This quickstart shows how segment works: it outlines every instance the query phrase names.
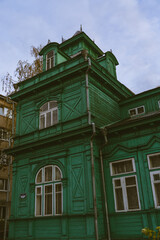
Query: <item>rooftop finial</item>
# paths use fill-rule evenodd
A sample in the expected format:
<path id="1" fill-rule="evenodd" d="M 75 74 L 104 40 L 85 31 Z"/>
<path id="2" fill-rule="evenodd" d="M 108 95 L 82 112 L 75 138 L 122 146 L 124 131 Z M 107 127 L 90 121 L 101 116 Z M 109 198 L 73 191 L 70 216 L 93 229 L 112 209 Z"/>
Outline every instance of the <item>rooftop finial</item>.
<path id="1" fill-rule="evenodd" d="M 82 33 L 82 23 L 80 26 L 80 30 Z"/>
<path id="2" fill-rule="evenodd" d="M 51 43 L 50 39 L 48 39 L 48 44 Z"/>

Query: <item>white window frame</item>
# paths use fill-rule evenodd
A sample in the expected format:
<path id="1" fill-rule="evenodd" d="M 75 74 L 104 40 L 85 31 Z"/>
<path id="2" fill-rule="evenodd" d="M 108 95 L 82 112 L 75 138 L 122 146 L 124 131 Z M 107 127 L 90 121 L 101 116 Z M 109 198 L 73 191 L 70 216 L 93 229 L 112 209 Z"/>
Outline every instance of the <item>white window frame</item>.
<path id="1" fill-rule="evenodd" d="M 160 107 L 160 101 L 159 99 L 158 103 L 159 109 Z"/>
<path id="2" fill-rule="evenodd" d="M 44 203 L 43 207 L 44 209 L 43 210 L 44 216 L 52 216 L 53 214 L 53 195 L 56 195 L 54 193 L 53 184 L 45 184 L 44 187 Z M 45 198 L 46 194 L 45 190 L 47 186 L 52 186 L 52 195 L 51 193 L 52 199 L 52 213 L 50 214 L 45 214 Z M 48 195 L 49 195 L 49 194 L 48 193 Z"/>
<path id="3" fill-rule="evenodd" d="M 134 158 L 129 158 L 125 159 L 116 161 L 110 163 L 110 171 L 112 178 L 113 176 L 112 180 L 114 196 L 115 208 L 116 212 L 121 212 L 134 211 L 138 211 L 142 208 L 141 207 L 139 195 L 139 191 L 138 187 L 137 176 L 135 175 L 136 171 L 135 162 Z M 125 183 L 125 178 L 135 177 L 135 184 L 137 192 L 138 203 L 139 207 L 138 209 L 129 209 L 128 206 L 127 191 L 127 187 Z M 113 164 L 114 164 L 122 162 L 128 161 L 129 159 L 132 163 L 132 165 L 133 171 L 127 172 L 125 172 L 114 174 L 113 169 Z M 116 193 L 115 180 L 120 180 L 121 183 L 122 193 L 124 208 L 124 210 L 118 210 L 117 207 L 118 206 L 116 197 Z"/>
<path id="4" fill-rule="evenodd" d="M 156 169 L 160 169 L 160 165 L 159 167 L 151 167 L 150 158 L 150 156 L 153 156 L 160 155 L 160 152 L 158 152 L 156 153 L 147 155 L 148 163 L 149 169 L 152 170 Z"/>
<path id="5" fill-rule="evenodd" d="M 1 192 L 4 191 L 2 192 L 7 192 L 7 186 L 8 188 L 7 183 L 7 179 L 2 179 L 2 177 L 0 180 L 2 180 L 3 184 L 2 190 L 1 188 L 0 191 Z M 5 188 L 6 188 L 6 189 L 5 190 Z"/>
<path id="6" fill-rule="evenodd" d="M 160 208 L 160 204 L 158 207 L 157 201 L 155 187 L 154 183 L 155 183 L 154 179 L 154 175 L 157 174 L 159 174 L 160 176 L 160 166 L 156 167 L 152 167 L 151 164 L 151 162 L 150 157 L 158 155 L 160 155 L 160 152 L 156 152 L 158 153 L 155 153 L 147 155 L 149 169 L 150 171 L 150 176 L 152 189 L 154 202 L 155 206 L 155 208 Z M 160 179 L 159 181 L 156 183 L 160 183 Z"/>
<path id="7" fill-rule="evenodd" d="M 115 161 L 110 163 L 110 168 L 111 176 L 116 176 L 122 174 L 127 174 L 136 172 L 135 163 L 134 158 L 129 158 L 127 159 Z M 113 171 L 113 164 L 123 162 L 128 161 L 131 160 L 132 162 L 133 171 L 129 172 L 120 173 L 114 174 Z"/>
<path id="8" fill-rule="evenodd" d="M 0 221 L 2 219 L 5 219 L 7 212 L 6 211 L 6 207 L 4 206 L 0 206 Z M 3 217 L 3 213 L 5 215 L 4 218 Z"/>
<path id="9" fill-rule="evenodd" d="M 61 169 L 56 165 L 46 165 L 37 172 L 35 180 L 35 185 L 36 183 L 35 190 L 35 216 L 37 217 L 44 216 L 62 215 L 63 213 L 63 188 L 62 179 L 63 177 Z M 45 186 L 49 186 L 52 185 L 52 214 L 45 214 Z M 56 184 L 61 184 L 61 206 L 62 212 L 57 214 L 56 212 L 56 208 L 55 189 L 55 185 L 58 185 Z M 41 188 L 41 205 L 42 203 L 41 210 L 41 215 L 37 215 L 36 213 L 37 205 L 37 188 Z M 52 167 L 52 180 L 50 181 L 45 181 L 45 169 L 48 167 Z M 55 170 L 57 167 L 60 172 L 61 176 L 61 180 L 55 180 Z M 37 179 L 38 175 L 39 174 L 42 169 L 42 181 L 39 183 L 37 183 Z"/>
<path id="10" fill-rule="evenodd" d="M 62 215 L 63 212 L 63 187 L 62 183 L 55 183 L 54 186 L 54 215 Z M 61 197 L 62 195 L 61 202 L 61 206 L 62 212 L 61 210 L 62 213 L 56 213 L 56 198 L 55 189 L 56 184 L 57 185 L 60 184 L 61 186 Z"/>
<path id="11" fill-rule="evenodd" d="M 35 191 L 35 216 L 39 217 L 37 216 L 42 216 L 43 209 L 42 211 L 42 208 L 43 206 L 42 199 L 43 201 L 42 196 L 42 186 L 36 186 Z M 40 195 L 41 197 L 41 214 L 39 215 L 37 215 L 36 211 L 37 209 L 37 204 L 36 206 L 37 200 L 37 195 Z M 40 188 L 41 190 L 41 194 L 37 194 L 37 188 Z"/>
<path id="12" fill-rule="evenodd" d="M 57 101 L 50 101 L 42 105 L 40 109 L 39 122 L 39 129 L 44 129 L 52 126 L 57 124 L 58 122 L 58 105 Z M 47 126 L 47 114 L 50 113 L 51 113 L 51 125 L 49 126 Z M 56 102 L 57 104 L 57 106 L 50 109 L 49 110 L 49 106 L 50 102 Z M 53 112 L 57 112 L 57 117 L 56 122 L 53 122 Z M 41 116 L 44 116 L 45 125 L 43 128 L 41 125 Z M 41 111 L 41 108 L 46 104 L 48 104 L 48 110 L 44 111 Z"/>
<path id="13" fill-rule="evenodd" d="M 154 179 L 154 175 L 157 174 L 159 174 L 160 176 L 160 170 L 158 171 L 154 171 L 150 172 L 151 182 L 152 187 L 153 195 L 154 200 L 155 208 L 160 208 L 160 204 L 158 207 L 157 201 L 155 188 L 154 183 L 155 183 Z M 159 181 L 156 182 L 160 183 L 160 179 Z"/>
<path id="14" fill-rule="evenodd" d="M 54 67 L 55 65 L 55 55 L 53 50 L 49 51 L 46 55 L 46 70 L 48 70 Z M 50 53 L 53 52 L 53 56 L 52 57 L 48 57 L 49 52 Z M 49 67 L 47 67 L 47 63 L 49 60 Z M 52 64 L 52 60 L 53 62 L 53 67 Z"/>
<path id="15" fill-rule="evenodd" d="M 128 175 L 130 176 L 125 176 L 117 178 L 117 177 L 112 179 L 113 187 L 114 191 L 115 207 L 116 212 L 122 212 L 135 211 L 139 211 L 141 209 L 140 202 L 138 187 L 137 180 L 137 176 L 135 175 Z M 130 177 L 135 177 L 136 184 L 135 182 L 135 184 L 137 192 L 137 195 L 139 208 L 135 209 L 129 209 L 127 195 L 127 187 L 125 183 L 125 179 L 128 178 L 132 178 Z M 115 180 L 120 180 L 121 183 L 122 193 L 124 208 L 124 210 L 118 210 L 117 208 L 118 204 L 117 202 L 116 193 Z"/>
<path id="16" fill-rule="evenodd" d="M 146 113 L 145 112 L 145 106 L 143 105 L 135 108 L 133 108 L 128 110 L 129 114 L 131 117 L 132 117 Z M 143 112 L 139 113 L 138 114 L 138 110 L 139 108 L 143 108 Z M 132 115 L 130 113 L 132 110 L 135 110 L 136 113 Z"/>

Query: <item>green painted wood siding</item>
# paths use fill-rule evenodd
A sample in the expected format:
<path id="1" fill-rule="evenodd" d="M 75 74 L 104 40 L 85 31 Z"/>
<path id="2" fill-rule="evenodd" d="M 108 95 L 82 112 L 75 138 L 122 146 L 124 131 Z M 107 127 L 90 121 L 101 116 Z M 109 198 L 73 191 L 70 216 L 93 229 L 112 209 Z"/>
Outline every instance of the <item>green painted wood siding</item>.
<path id="1" fill-rule="evenodd" d="M 94 239 L 94 216 L 93 205 L 92 188 L 90 156 L 90 139 L 85 138 L 81 139 L 78 138 L 73 141 L 67 141 L 63 146 L 63 150 L 61 144 L 56 144 L 50 147 L 46 147 L 30 152 L 23 153 L 17 157 L 14 162 L 14 182 L 18 183 L 18 187 L 14 189 L 13 197 L 15 203 L 12 207 L 11 211 L 10 230 L 10 239 L 23 239 L 26 237 L 27 240 L 31 235 L 33 239 L 42 239 L 54 237 L 59 238 L 67 235 L 74 239 L 81 239 L 86 238 Z M 64 181 L 62 178 L 63 186 L 63 216 L 43 217 L 34 217 L 35 206 L 35 178 L 36 174 L 41 167 L 50 164 L 55 164 L 59 166 L 62 171 Z M 101 210 L 102 206 L 99 193 L 97 193 L 99 207 Z M 27 198 L 21 199 L 20 197 L 21 193 L 26 193 Z M 101 224 L 103 220 L 101 211 L 100 216 Z M 102 224 L 102 232 L 100 235 L 104 233 L 104 229 Z M 96 188 L 99 192 L 99 187 Z"/>
<path id="2" fill-rule="evenodd" d="M 89 86 L 90 104 L 91 109 L 91 113 L 93 117 L 93 120 L 96 124 L 99 127 L 112 123 L 119 120 L 120 119 L 120 115 L 118 103 L 112 98 L 102 91 L 94 86 L 95 85 L 91 84 Z"/>
<path id="3" fill-rule="evenodd" d="M 109 135 L 109 143 L 105 147 L 104 163 L 107 194 L 108 198 L 109 214 L 111 230 L 111 234 L 113 239 L 139 239 L 141 235 L 141 229 L 147 226 L 152 229 L 155 229 L 159 224 L 160 214 L 159 210 L 155 208 L 154 204 L 152 187 L 151 184 L 150 171 L 149 169 L 147 155 L 155 153 L 160 152 L 160 132 L 160 127 L 156 128 L 152 127 L 143 130 L 139 128 L 135 129 L 136 128 L 124 131 L 126 132 L 113 134 Z M 129 158 L 133 158 L 135 162 L 136 172 L 132 174 L 137 176 L 137 183 L 140 201 L 141 209 L 136 211 L 116 212 L 115 207 L 115 202 L 112 179 L 117 178 L 123 176 L 129 176 L 130 174 L 116 176 L 114 177 L 111 176 L 110 165 L 111 162 L 115 162 L 121 160 L 127 159 Z M 114 230 L 116 225 L 116 231 Z"/>

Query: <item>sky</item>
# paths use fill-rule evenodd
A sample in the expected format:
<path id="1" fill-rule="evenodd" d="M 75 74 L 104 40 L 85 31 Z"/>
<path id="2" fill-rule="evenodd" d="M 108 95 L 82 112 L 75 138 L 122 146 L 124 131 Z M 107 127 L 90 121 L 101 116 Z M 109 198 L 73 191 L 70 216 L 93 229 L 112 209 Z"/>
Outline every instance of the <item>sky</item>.
<path id="1" fill-rule="evenodd" d="M 160 86 L 160 0 L 66 0 L 29 0 L 25 1 L 19 0 L 0 0 L 0 80 L 8 71 L 15 81 L 14 72 L 17 66 L 18 60 L 23 60 L 34 61 L 30 55 L 30 50 L 31 46 L 47 45 L 48 40 L 61 43 L 62 35 L 65 40 L 72 37 L 76 31 L 80 29 L 80 25 L 82 25 L 83 30 L 100 48 L 104 52 L 108 52 L 111 48 L 113 53 L 116 57 L 119 63 L 117 67 L 117 79 L 135 93 L 138 93 Z M 0 94 L 6 94 L 2 89 L 2 81 L 0 81 Z"/>

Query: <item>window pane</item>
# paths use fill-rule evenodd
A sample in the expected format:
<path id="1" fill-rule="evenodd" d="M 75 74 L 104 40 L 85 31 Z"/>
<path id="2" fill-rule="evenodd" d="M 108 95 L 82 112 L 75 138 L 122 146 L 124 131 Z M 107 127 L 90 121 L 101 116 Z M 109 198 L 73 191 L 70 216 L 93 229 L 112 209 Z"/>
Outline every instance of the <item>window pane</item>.
<path id="1" fill-rule="evenodd" d="M 41 188 L 39 188 L 41 187 L 37 188 L 37 195 L 41 195 Z"/>
<path id="2" fill-rule="evenodd" d="M 53 51 L 51 51 L 47 54 L 47 58 L 49 58 L 53 57 Z"/>
<path id="3" fill-rule="evenodd" d="M 124 204 L 123 199 L 122 188 L 117 188 L 119 189 L 115 189 L 116 200 L 117 210 L 124 210 Z"/>
<path id="4" fill-rule="evenodd" d="M 135 177 L 127 177 L 129 178 L 125 178 L 126 184 L 127 186 L 132 185 L 136 185 L 136 182 Z"/>
<path id="5" fill-rule="evenodd" d="M 150 168 L 153 168 L 160 167 L 160 154 L 156 154 L 158 155 L 149 156 L 150 162 Z"/>
<path id="6" fill-rule="evenodd" d="M 0 219 L 5 219 L 6 213 L 6 207 L 0 207 Z"/>
<path id="7" fill-rule="evenodd" d="M 3 190 L 3 181 L 4 180 L 0 179 L 0 190 Z"/>
<path id="8" fill-rule="evenodd" d="M 56 110 L 53 110 L 52 115 L 53 113 L 53 125 L 57 123 L 58 121 L 58 109 L 54 109 Z"/>
<path id="9" fill-rule="evenodd" d="M 8 110 L 9 109 L 5 107 L 4 110 L 4 116 L 7 116 Z"/>
<path id="10" fill-rule="evenodd" d="M 57 101 L 50 101 L 50 105 L 49 103 L 50 107 L 49 108 L 51 109 L 57 107 L 58 105 L 57 106 Z"/>
<path id="11" fill-rule="evenodd" d="M 54 58 L 52 58 L 54 57 L 50 58 L 50 62 L 51 66 L 50 65 L 51 69 L 54 65 Z"/>
<path id="12" fill-rule="evenodd" d="M 112 171 L 113 175 L 115 174 L 119 174 L 129 172 L 133 172 L 133 167 L 132 160 L 128 160 L 119 162 L 115 163 L 112 163 Z"/>
<path id="13" fill-rule="evenodd" d="M 144 111 L 144 107 L 139 107 L 137 108 L 138 114 L 145 112 Z"/>
<path id="14" fill-rule="evenodd" d="M 48 110 L 48 102 L 44 104 L 44 105 L 39 109 L 43 112 Z"/>
<path id="15" fill-rule="evenodd" d="M 36 214 L 37 216 L 43 214 L 41 212 L 42 208 L 42 204 L 41 195 L 38 195 L 36 198 Z"/>
<path id="16" fill-rule="evenodd" d="M 133 110 L 129 110 L 131 116 L 136 115 L 136 109 L 131 109 Z"/>
<path id="17" fill-rule="evenodd" d="M 0 190 L 7 190 L 7 179 L 0 179 Z"/>
<path id="18" fill-rule="evenodd" d="M 47 112 L 46 117 L 46 127 L 52 126 L 51 125 L 51 112 Z"/>
<path id="19" fill-rule="evenodd" d="M 60 170 L 56 167 L 55 168 L 55 180 L 61 180 L 61 174 Z"/>
<path id="20" fill-rule="evenodd" d="M 55 207 L 56 214 L 61 214 L 62 212 L 62 185 L 60 184 L 56 184 L 55 187 L 55 193 L 56 197 L 55 195 L 56 199 L 56 209 Z"/>
<path id="21" fill-rule="evenodd" d="M 41 169 L 37 176 L 36 183 L 41 183 L 42 181 L 42 171 Z"/>
<path id="22" fill-rule="evenodd" d="M 46 186 L 45 187 L 45 192 L 46 194 L 51 193 L 52 193 L 52 185 L 48 185 Z"/>
<path id="23" fill-rule="evenodd" d="M 115 181 L 114 179 L 115 187 L 121 186 L 121 183 L 120 179 L 116 179 Z"/>
<path id="24" fill-rule="evenodd" d="M 37 217 L 38 215 L 42 215 L 42 198 L 41 191 L 41 187 L 37 187 L 36 190 L 36 213 Z"/>
<path id="25" fill-rule="evenodd" d="M 4 115 L 4 111 L 2 107 L 0 107 L 0 115 Z"/>
<path id="26" fill-rule="evenodd" d="M 155 188 L 155 192 L 156 198 L 157 206 L 160 206 L 160 183 L 156 183 L 154 184 Z"/>
<path id="27" fill-rule="evenodd" d="M 155 174 L 153 175 L 154 179 L 154 181 L 159 181 L 160 179 L 160 172 L 159 174 Z"/>
<path id="28" fill-rule="evenodd" d="M 45 115 L 41 115 L 40 118 L 40 129 L 46 128 L 45 127 Z"/>
<path id="29" fill-rule="evenodd" d="M 46 66 L 47 70 L 50 69 L 50 59 L 48 59 L 47 62 L 47 68 Z"/>
<path id="30" fill-rule="evenodd" d="M 127 193 L 128 205 L 128 209 L 139 209 L 138 197 L 137 192 L 137 187 L 135 186 L 133 187 L 127 187 Z"/>
<path id="31" fill-rule="evenodd" d="M 45 182 L 52 181 L 52 166 L 48 166 L 50 167 L 45 167 Z"/>
<path id="32" fill-rule="evenodd" d="M 49 185 L 45 186 L 45 215 L 53 214 L 52 213 L 52 185 Z"/>

